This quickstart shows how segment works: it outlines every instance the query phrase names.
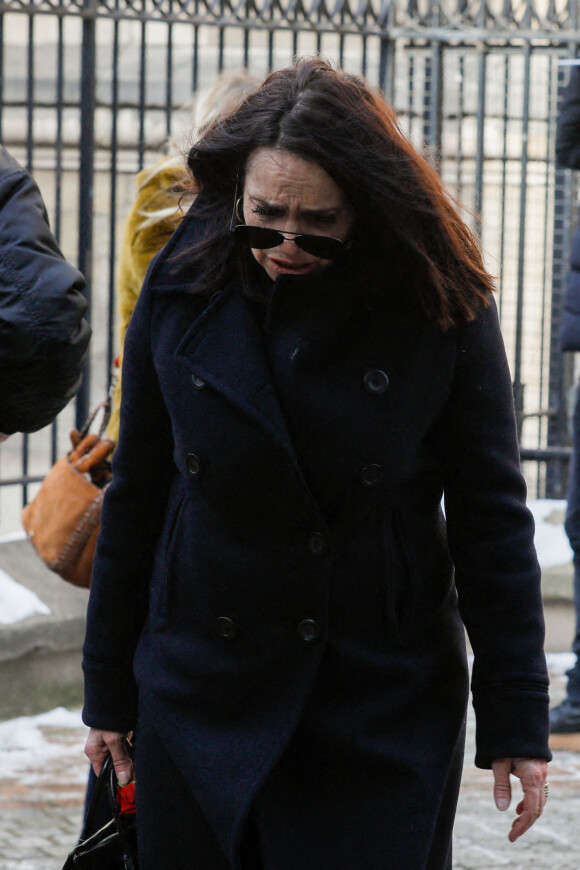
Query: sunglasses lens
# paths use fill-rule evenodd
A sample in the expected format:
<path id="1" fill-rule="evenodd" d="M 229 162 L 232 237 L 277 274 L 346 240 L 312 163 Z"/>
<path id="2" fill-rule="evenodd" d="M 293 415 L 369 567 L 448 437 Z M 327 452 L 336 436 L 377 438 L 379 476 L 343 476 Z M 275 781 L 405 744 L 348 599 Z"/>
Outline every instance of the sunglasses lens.
<path id="1" fill-rule="evenodd" d="M 335 259 L 344 249 L 344 243 L 336 238 L 308 234 L 304 234 L 296 237 L 294 242 L 304 251 L 316 257 L 323 259 Z"/>
<path id="2" fill-rule="evenodd" d="M 282 243 L 283 239 L 282 235 L 277 231 L 272 229 L 249 225 L 239 225 L 233 230 L 240 241 L 252 248 L 259 249 L 266 249 L 278 246 Z"/>

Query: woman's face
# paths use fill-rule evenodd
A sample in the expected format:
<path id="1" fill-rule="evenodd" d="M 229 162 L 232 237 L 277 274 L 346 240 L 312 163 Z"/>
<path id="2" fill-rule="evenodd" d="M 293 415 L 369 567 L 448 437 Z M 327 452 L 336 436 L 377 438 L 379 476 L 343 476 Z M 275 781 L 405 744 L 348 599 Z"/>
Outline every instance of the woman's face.
<path id="1" fill-rule="evenodd" d="M 327 173 L 318 164 L 304 159 L 286 150 L 262 147 L 251 153 L 247 161 L 243 199 L 244 223 L 278 230 L 282 232 L 322 235 L 346 240 L 353 223 L 353 216 L 341 190 Z M 272 279 L 280 275 L 302 275 L 324 269 L 332 261 L 315 257 L 299 248 L 290 235 L 282 244 L 270 249 L 251 249 L 254 257 Z"/>

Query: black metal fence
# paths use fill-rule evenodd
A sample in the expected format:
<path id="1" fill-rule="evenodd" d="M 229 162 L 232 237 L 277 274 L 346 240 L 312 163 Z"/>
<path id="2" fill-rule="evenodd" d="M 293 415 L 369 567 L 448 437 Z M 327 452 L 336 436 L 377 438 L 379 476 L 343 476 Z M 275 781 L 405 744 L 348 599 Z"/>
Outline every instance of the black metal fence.
<path id="1" fill-rule="evenodd" d="M 488 268 L 497 278 L 501 321 L 513 375 L 525 472 L 532 496 L 564 497 L 569 438 L 567 422 L 573 360 L 559 352 L 557 334 L 575 197 L 573 173 L 556 171 L 553 156 L 557 102 L 580 41 L 576 0 L 438 0 L 309 0 L 96 0 L 0 0 L 0 140 L 36 177 L 48 205 L 53 226 L 65 253 L 87 276 L 94 339 L 83 391 L 51 428 L 30 436 L 15 436 L 0 448 L 0 532 L 17 528 L 20 507 L 55 459 L 68 448 L 68 430 L 106 393 L 111 363 L 117 352 L 115 317 L 115 274 L 124 218 L 132 202 L 136 170 L 157 160 L 167 137 L 184 135 L 190 119 L 183 107 L 221 71 L 247 69 L 258 75 L 290 62 L 292 56 L 318 52 L 381 88 L 396 109 L 406 132 L 437 164 L 448 187 L 465 206 L 465 216 L 480 234 Z"/>

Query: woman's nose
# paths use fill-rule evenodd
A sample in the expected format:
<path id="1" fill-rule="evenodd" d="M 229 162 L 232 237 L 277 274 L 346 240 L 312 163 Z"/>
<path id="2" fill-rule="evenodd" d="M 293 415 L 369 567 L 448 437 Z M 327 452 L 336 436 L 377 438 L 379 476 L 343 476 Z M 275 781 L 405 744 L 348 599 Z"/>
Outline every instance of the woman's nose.
<path id="1" fill-rule="evenodd" d="M 288 254 L 295 253 L 299 252 L 299 248 L 295 243 L 295 237 L 290 235 L 286 235 L 286 232 L 282 230 L 281 233 L 283 236 L 283 240 L 280 244 L 280 247 L 284 249 Z"/>
<path id="2" fill-rule="evenodd" d="M 282 245 L 291 243 L 295 243 L 295 236 L 287 234 L 286 230 L 281 232 L 281 233 L 283 237 Z"/>

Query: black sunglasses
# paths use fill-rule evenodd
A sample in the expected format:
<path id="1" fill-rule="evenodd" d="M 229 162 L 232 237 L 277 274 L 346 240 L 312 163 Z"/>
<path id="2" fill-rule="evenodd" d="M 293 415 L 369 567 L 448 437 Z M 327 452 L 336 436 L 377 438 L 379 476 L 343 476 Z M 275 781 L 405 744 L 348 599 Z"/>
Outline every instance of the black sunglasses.
<path id="1" fill-rule="evenodd" d="M 287 231 L 280 231 L 269 228 L 251 225 L 239 224 L 231 229 L 243 244 L 256 249 L 266 249 L 276 247 L 286 241 L 292 241 L 302 250 L 318 258 L 331 260 L 350 248 L 351 240 L 343 241 L 334 237 L 312 234 L 306 234 Z"/>

